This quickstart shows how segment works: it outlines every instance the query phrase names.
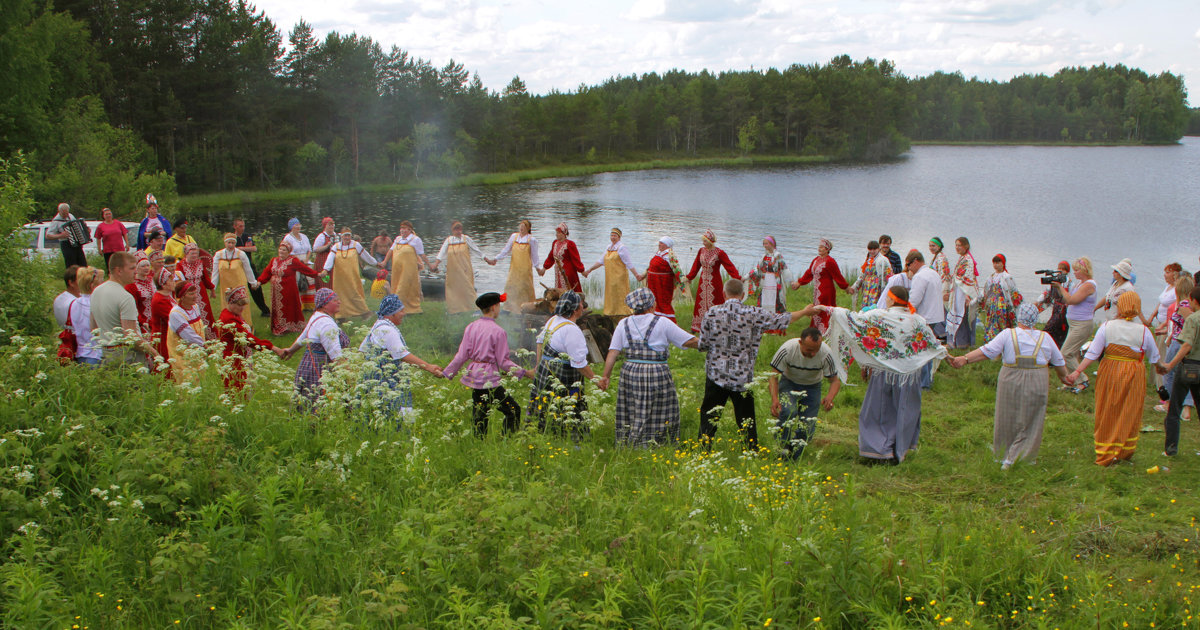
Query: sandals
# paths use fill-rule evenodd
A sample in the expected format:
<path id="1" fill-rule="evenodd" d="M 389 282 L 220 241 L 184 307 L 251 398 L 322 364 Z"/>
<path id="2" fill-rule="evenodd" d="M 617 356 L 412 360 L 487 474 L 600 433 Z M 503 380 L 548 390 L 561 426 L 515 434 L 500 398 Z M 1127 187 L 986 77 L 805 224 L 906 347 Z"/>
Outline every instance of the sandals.
<path id="1" fill-rule="evenodd" d="M 1090 381 L 1086 381 L 1076 386 L 1069 391 L 1074 394 L 1078 394 L 1082 393 L 1088 389 Z"/>

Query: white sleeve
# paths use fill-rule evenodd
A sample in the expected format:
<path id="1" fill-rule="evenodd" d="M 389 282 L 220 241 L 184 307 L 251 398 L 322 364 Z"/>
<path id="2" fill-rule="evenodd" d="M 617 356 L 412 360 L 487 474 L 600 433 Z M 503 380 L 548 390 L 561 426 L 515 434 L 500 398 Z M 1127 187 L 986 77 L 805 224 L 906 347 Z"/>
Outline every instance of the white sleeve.
<path id="1" fill-rule="evenodd" d="M 239 253 L 239 258 L 242 264 L 244 273 L 248 284 L 255 283 L 257 279 L 257 274 L 254 273 L 248 256 L 243 250 L 235 250 Z"/>
<path id="2" fill-rule="evenodd" d="M 620 258 L 627 268 L 636 275 L 637 275 L 636 267 L 635 267 L 628 247 L 622 242 L 619 246 L 617 251 Z"/>
<path id="3" fill-rule="evenodd" d="M 471 237 L 464 235 L 464 239 L 470 251 L 474 252 L 478 257 L 483 258 L 484 255 L 481 250 L 473 240 Z"/>
<path id="4" fill-rule="evenodd" d="M 187 314 L 180 308 L 175 308 L 170 312 L 169 319 L 169 326 L 180 338 L 189 343 L 195 345 L 202 345 L 205 343 L 203 338 L 198 335 L 189 323 Z"/>
<path id="5" fill-rule="evenodd" d="M 340 358 L 342 351 L 339 338 L 339 329 L 332 317 L 325 316 L 320 319 L 330 321 L 321 321 L 312 327 L 317 330 L 310 331 L 309 337 L 317 339 L 324 348 L 328 356 L 331 361 Z"/>
<path id="6" fill-rule="evenodd" d="M 354 240 L 355 247 L 360 257 L 369 265 L 375 266 L 379 264 L 372 254 L 366 250 L 360 242 Z"/>
<path id="7" fill-rule="evenodd" d="M 518 234 L 514 233 L 510 235 L 508 240 L 503 248 L 500 252 L 495 258 L 496 260 L 500 260 L 510 255 L 513 245 Z M 536 256 L 533 257 L 536 259 Z"/>
<path id="8" fill-rule="evenodd" d="M 995 360 L 998 356 L 1002 356 L 1006 347 L 1011 346 L 1012 334 L 1006 331 L 1002 331 L 994 336 L 989 342 L 980 347 L 981 352 L 990 360 Z M 1016 355 L 1016 348 L 1014 348 L 1014 358 Z"/>
<path id="9" fill-rule="evenodd" d="M 1065 359 L 1060 350 L 1053 340 L 1047 335 L 1043 343 L 1042 352 L 1048 355 L 1047 361 L 1050 366 L 1065 366 Z"/>
<path id="10" fill-rule="evenodd" d="M 425 254 L 423 243 L 422 239 L 418 236 L 414 235 L 413 240 L 409 243 L 415 248 L 417 256 L 424 256 Z"/>
<path id="11" fill-rule="evenodd" d="M 610 343 L 609 350 L 615 350 L 619 351 L 624 349 L 625 345 L 626 332 L 625 330 L 631 318 L 627 317 L 620 322 L 615 329 Z"/>
<path id="12" fill-rule="evenodd" d="M 211 274 L 210 275 L 210 279 L 211 283 L 215 286 L 220 286 L 219 279 L 219 262 L 221 258 L 214 256 Z M 250 277 L 248 273 L 247 278 Z"/>
<path id="13" fill-rule="evenodd" d="M 1106 332 L 1107 322 L 1099 326 L 1084 358 L 1090 359 L 1094 361 L 1100 358 L 1107 344 L 1106 339 Z"/>
<path id="14" fill-rule="evenodd" d="M 326 258 L 322 270 L 327 271 L 331 271 L 336 257 L 336 250 L 331 249 L 328 256 Z"/>
<path id="15" fill-rule="evenodd" d="M 1160 355 L 1155 341 L 1153 336 L 1150 332 L 1148 328 L 1143 327 L 1142 345 L 1142 349 L 1148 359 L 1152 363 L 1156 363 L 1160 360 Z"/>
<path id="16" fill-rule="evenodd" d="M 536 267 L 540 265 L 540 259 L 537 240 L 530 234 L 529 239 L 530 253 L 532 264 Z"/>
<path id="17" fill-rule="evenodd" d="M 383 345 L 394 359 L 398 360 L 402 359 L 410 354 L 406 346 L 402 337 L 397 330 L 389 328 L 383 332 L 382 339 Z"/>
<path id="18" fill-rule="evenodd" d="M 440 262 L 445 262 L 447 259 L 448 248 L 450 244 L 450 239 L 453 237 L 447 237 L 443 242 L 439 251 L 435 258 Z"/>
<path id="19" fill-rule="evenodd" d="M 570 359 L 570 363 L 573 368 L 582 368 L 588 365 L 588 352 L 585 338 L 580 328 L 577 326 L 567 325 L 555 336 L 555 340 L 561 343 L 565 349 L 565 353 Z"/>
<path id="20" fill-rule="evenodd" d="M 664 318 L 665 321 L 660 321 L 660 326 L 666 324 L 665 329 L 666 337 L 669 342 L 677 347 L 682 348 L 684 344 L 696 337 L 691 333 L 683 329 L 673 322 Z"/>

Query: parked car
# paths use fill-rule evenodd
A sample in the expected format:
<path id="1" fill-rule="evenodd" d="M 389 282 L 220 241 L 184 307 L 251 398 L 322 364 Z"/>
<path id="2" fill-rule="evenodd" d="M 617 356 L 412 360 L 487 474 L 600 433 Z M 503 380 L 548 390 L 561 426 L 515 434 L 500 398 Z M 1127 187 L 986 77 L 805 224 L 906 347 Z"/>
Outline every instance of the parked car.
<path id="1" fill-rule="evenodd" d="M 26 257 L 32 257 L 56 258 L 61 256 L 59 241 L 46 238 L 51 222 L 45 221 L 25 224 L 21 229 L 21 233 L 25 239 Z M 122 222 L 128 231 L 125 242 L 131 251 L 135 246 L 137 234 L 140 224 L 133 222 Z M 98 254 L 99 241 L 95 240 L 84 245 L 83 249 L 86 255 Z M 90 235 L 94 233 L 95 229 L 102 221 L 85 221 Z"/>

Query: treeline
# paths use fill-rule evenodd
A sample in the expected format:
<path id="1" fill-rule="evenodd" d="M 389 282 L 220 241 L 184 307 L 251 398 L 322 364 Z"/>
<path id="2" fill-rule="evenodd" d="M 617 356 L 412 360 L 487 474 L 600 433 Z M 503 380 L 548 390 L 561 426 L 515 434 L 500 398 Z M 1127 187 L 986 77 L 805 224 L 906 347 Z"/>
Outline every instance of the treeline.
<path id="1" fill-rule="evenodd" d="M 443 65 L 355 34 L 332 33 L 321 39 L 302 21 L 285 36 L 268 17 L 241 0 L 54 0 L 50 9 L 40 0 L 11 0 L 0 18 L 0 51 L 15 50 L 16 57 L 0 55 L 0 78 L 14 90 L 0 97 L 0 155 L 22 149 L 30 153 L 39 198 L 108 205 L 132 202 L 147 188 L 166 194 L 172 175 L 182 192 L 403 182 L 481 171 L 500 171 L 563 163 L 599 162 L 651 156 L 753 153 L 824 155 L 835 159 L 880 160 L 906 152 L 910 140 L 1170 142 L 1179 139 L 1190 121 L 1181 80 L 1172 74 L 1151 75 L 1122 66 L 1065 69 L 1052 76 L 1022 76 L 1005 83 L 967 80 L 957 73 L 905 78 L 891 62 L 838 57 L 825 64 L 794 65 L 782 70 L 650 74 L 617 78 L 565 92 L 531 95 L 517 76 L 499 93 L 484 88 L 480 78 L 452 59 Z"/>

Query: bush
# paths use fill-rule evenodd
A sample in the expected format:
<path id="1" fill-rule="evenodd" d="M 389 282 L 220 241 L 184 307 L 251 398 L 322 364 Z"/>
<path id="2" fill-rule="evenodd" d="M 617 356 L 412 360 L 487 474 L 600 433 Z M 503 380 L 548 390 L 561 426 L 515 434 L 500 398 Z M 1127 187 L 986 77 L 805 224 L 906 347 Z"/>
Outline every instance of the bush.
<path id="1" fill-rule="evenodd" d="M 35 205 L 32 193 L 31 172 L 24 155 L 19 152 L 8 159 L 0 158 L 0 249 L 0 343 L 5 343 L 9 335 L 20 333 L 42 335 L 51 331 L 53 322 L 49 315 L 52 296 L 60 290 L 61 280 L 55 283 L 55 275 L 61 265 L 51 261 L 26 260 L 24 244 L 18 231 L 28 217 L 33 214 Z"/>

